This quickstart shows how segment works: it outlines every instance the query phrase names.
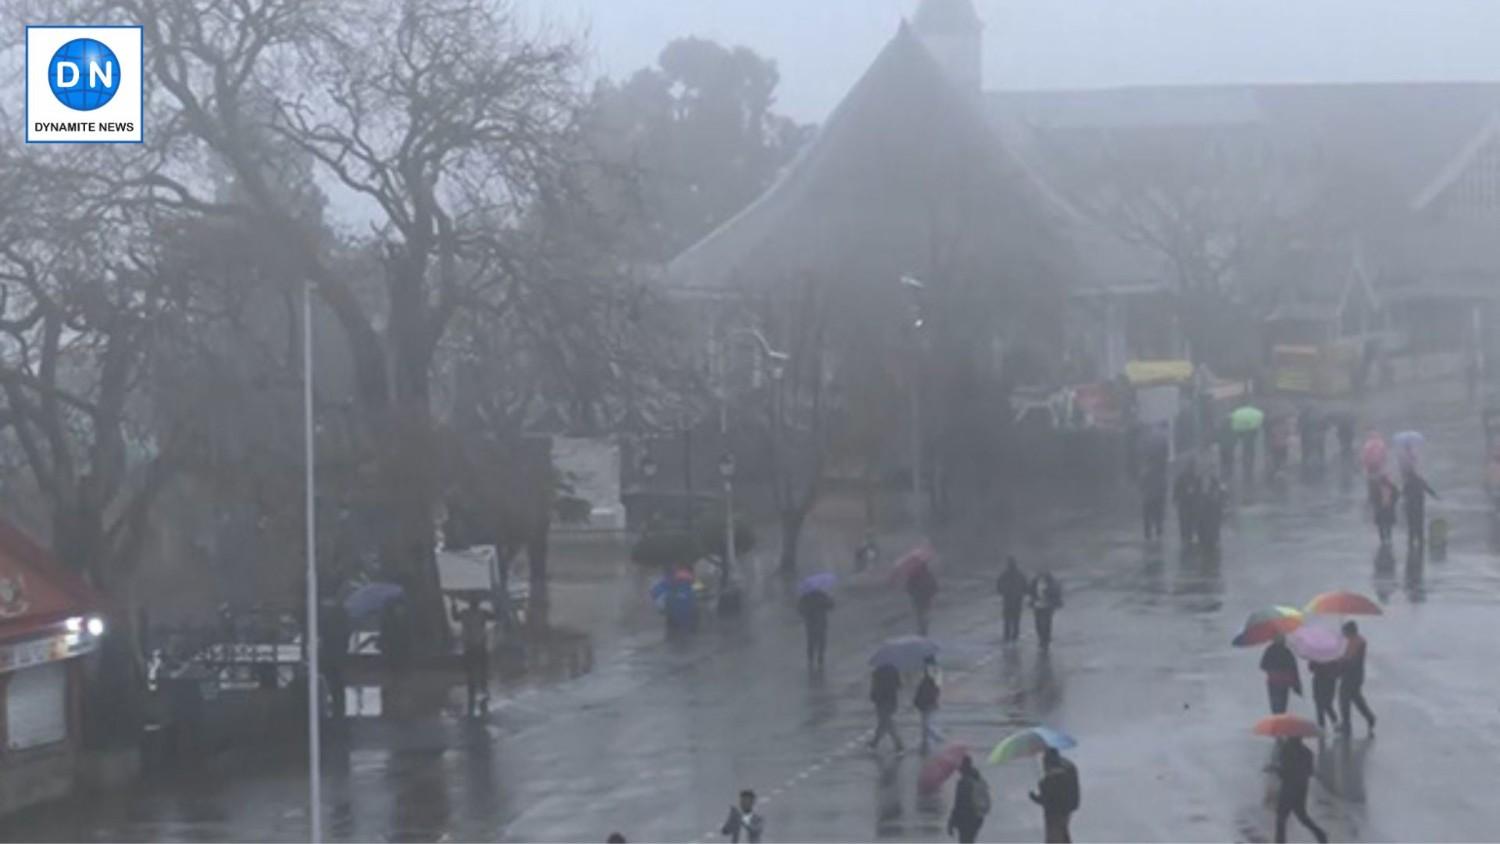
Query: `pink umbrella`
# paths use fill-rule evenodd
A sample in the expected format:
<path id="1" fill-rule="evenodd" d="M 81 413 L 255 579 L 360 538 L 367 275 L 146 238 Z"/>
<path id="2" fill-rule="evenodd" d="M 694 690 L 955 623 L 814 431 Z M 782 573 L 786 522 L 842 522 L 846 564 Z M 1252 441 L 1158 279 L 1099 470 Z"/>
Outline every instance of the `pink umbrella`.
<path id="1" fill-rule="evenodd" d="M 936 558 L 936 552 L 930 543 L 924 542 L 909 551 L 895 562 L 890 577 L 895 581 L 903 581 L 917 572 L 920 568 L 930 565 Z"/>
<path id="2" fill-rule="evenodd" d="M 1382 471 L 1385 467 L 1388 455 L 1386 442 L 1378 433 L 1372 432 L 1366 439 L 1362 447 L 1361 456 L 1362 464 L 1367 475 L 1375 475 Z"/>
<path id="3" fill-rule="evenodd" d="M 1343 657 L 1347 646 L 1346 641 L 1340 633 L 1330 628 L 1314 625 L 1304 625 L 1289 635 L 1286 640 L 1289 647 L 1298 657 L 1315 662 L 1331 662 Z"/>
<path id="4" fill-rule="evenodd" d="M 929 794 L 935 792 L 958 770 L 968 753 L 967 745 L 960 744 L 950 744 L 928 759 L 923 765 L 919 774 L 918 785 L 920 793 Z"/>

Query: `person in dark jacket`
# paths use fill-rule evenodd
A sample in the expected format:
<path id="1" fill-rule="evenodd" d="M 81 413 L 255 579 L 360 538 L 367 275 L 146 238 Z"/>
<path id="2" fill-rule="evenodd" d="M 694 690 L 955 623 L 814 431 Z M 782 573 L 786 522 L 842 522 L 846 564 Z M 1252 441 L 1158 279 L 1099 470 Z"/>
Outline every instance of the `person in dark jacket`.
<path id="1" fill-rule="evenodd" d="M 1345 654 L 1341 661 L 1341 674 L 1339 694 L 1341 723 L 1339 728 L 1346 734 L 1352 732 L 1351 708 L 1357 708 L 1366 721 L 1369 734 L 1373 735 L 1376 718 L 1366 702 L 1362 690 L 1365 677 L 1367 642 L 1359 633 L 1357 624 L 1351 620 L 1344 624 L 1342 629 L 1347 645 Z"/>
<path id="2" fill-rule="evenodd" d="M 938 583 L 929 566 L 925 563 L 918 566 L 907 579 L 906 586 L 916 617 L 918 634 L 924 636 L 928 633 L 931 606 L 938 589 Z"/>
<path id="3" fill-rule="evenodd" d="M 1409 547 L 1419 547 L 1425 542 L 1425 503 L 1427 495 L 1437 499 L 1437 494 L 1423 477 L 1419 474 L 1414 466 L 1408 465 L 1403 468 L 1402 494 L 1405 504 Z"/>
<path id="4" fill-rule="evenodd" d="M 1210 474 L 1202 481 L 1199 497 L 1198 515 L 1199 523 L 1197 532 L 1199 541 L 1206 550 L 1214 551 L 1219 548 L 1223 515 L 1227 493 L 1217 475 Z"/>
<path id="5" fill-rule="evenodd" d="M 916 688 L 913 700 L 913 706 L 919 712 L 921 724 L 921 753 L 925 755 L 928 751 L 931 742 L 941 743 L 942 738 L 932 723 L 940 704 L 940 687 L 936 677 L 936 663 L 932 657 L 928 657 L 924 664 L 923 675 Z"/>
<path id="6" fill-rule="evenodd" d="M 1296 659 L 1286 644 L 1284 636 L 1278 635 L 1264 651 L 1259 667 L 1265 674 L 1270 707 L 1272 714 L 1284 714 L 1287 710 L 1290 693 L 1295 691 L 1299 696 L 1302 692 L 1299 667 Z"/>
<path id="7" fill-rule="evenodd" d="M 965 755 L 960 764 L 960 777 L 955 788 L 954 802 L 947 825 L 948 835 L 956 835 L 960 843 L 974 842 L 989 810 L 990 800 L 987 785 L 969 756 Z"/>
<path id="8" fill-rule="evenodd" d="M 1063 594 L 1061 585 L 1050 572 L 1043 572 L 1033 579 L 1029 592 L 1040 648 L 1048 649 L 1052 638 L 1053 618 L 1055 611 L 1063 606 Z"/>
<path id="9" fill-rule="evenodd" d="M 1401 491 L 1386 473 L 1382 472 L 1370 481 L 1370 495 L 1379 541 L 1382 546 L 1387 546 L 1391 543 L 1393 531 L 1397 518 L 1397 503 L 1401 496 Z"/>
<path id="10" fill-rule="evenodd" d="M 1285 842 L 1287 818 L 1294 815 L 1320 842 L 1328 842 L 1327 834 L 1309 816 L 1306 805 L 1309 784 L 1314 768 L 1313 754 L 1302 742 L 1301 738 L 1290 738 L 1281 740 L 1276 767 L 1281 783 L 1278 793 L 1275 842 Z"/>
<path id="11" fill-rule="evenodd" d="M 1334 706 L 1342 667 L 1338 661 L 1320 662 L 1309 660 L 1308 667 L 1311 678 L 1312 694 L 1318 726 L 1323 727 L 1326 719 L 1336 726 L 1339 722 Z"/>
<path id="12" fill-rule="evenodd" d="M 740 842 L 742 837 L 749 844 L 758 844 L 762 839 L 764 827 L 764 818 L 753 810 L 757 798 L 755 792 L 749 789 L 740 791 L 738 804 L 730 807 L 728 817 L 721 829 L 721 834 L 729 836 L 732 842 Z"/>
<path id="13" fill-rule="evenodd" d="M 799 597 L 798 608 L 804 620 L 806 636 L 806 655 L 809 669 L 823 669 L 826 649 L 828 622 L 828 617 L 835 605 L 834 600 L 823 590 L 812 590 Z"/>
<path id="14" fill-rule="evenodd" d="M 1198 525 L 1200 497 L 1200 483 L 1194 460 L 1188 457 L 1184 462 L 1173 484 L 1173 500 L 1177 513 L 1180 539 L 1184 547 L 1191 545 L 1195 541 Z"/>
<path id="15" fill-rule="evenodd" d="M 1043 774 L 1036 791 L 1029 793 L 1030 799 L 1044 809 L 1045 841 L 1049 844 L 1070 844 L 1071 840 L 1069 827 L 1071 814 L 1078 810 L 1081 800 L 1081 790 L 1076 766 L 1064 757 L 1054 748 L 1048 748 L 1043 755 Z"/>
<path id="16" fill-rule="evenodd" d="M 904 745 L 894 726 L 894 715 L 897 709 L 899 692 L 901 685 L 900 674 L 894 665 L 884 664 L 873 669 L 871 680 L 870 699 L 875 706 L 877 721 L 876 729 L 869 745 L 871 749 L 875 749 L 884 735 L 890 736 L 898 752 L 903 749 Z"/>
<path id="17" fill-rule="evenodd" d="M 997 590 L 1002 599 L 1003 633 L 1003 641 L 1012 642 L 1019 639 L 1021 622 L 1025 600 L 1029 593 L 1029 582 L 1024 572 L 1020 570 L 1016 558 L 1008 555 L 1006 567 L 997 581 Z"/>
<path id="18" fill-rule="evenodd" d="M 1167 487 L 1166 467 L 1161 461 L 1149 460 L 1142 473 L 1141 484 L 1143 507 L 1143 522 L 1145 538 L 1148 542 L 1161 540 L 1166 507 Z"/>

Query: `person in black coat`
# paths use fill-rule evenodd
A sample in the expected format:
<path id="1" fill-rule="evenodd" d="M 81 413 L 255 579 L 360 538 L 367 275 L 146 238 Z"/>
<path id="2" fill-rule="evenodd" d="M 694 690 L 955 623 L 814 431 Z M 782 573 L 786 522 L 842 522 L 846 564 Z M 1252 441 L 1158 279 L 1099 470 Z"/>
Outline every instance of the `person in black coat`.
<path id="1" fill-rule="evenodd" d="M 1402 494 L 1405 504 L 1409 547 L 1420 547 L 1425 541 L 1425 503 L 1427 495 L 1437 499 L 1437 494 L 1424 478 L 1417 472 L 1414 466 L 1407 466 L 1403 470 Z"/>
<path id="2" fill-rule="evenodd" d="M 1259 667 L 1265 674 L 1270 707 L 1272 714 L 1284 714 L 1287 710 L 1290 693 L 1294 691 L 1300 695 L 1302 691 L 1299 666 L 1295 657 L 1287 646 L 1283 636 L 1278 635 L 1264 651 Z"/>
<path id="3" fill-rule="evenodd" d="M 1071 836 L 1069 827 L 1071 814 L 1078 810 L 1081 800 L 1081 791 L 1077 768 L 1072 762 L 1066 759 L 1054 748 L 1048 748 L 1043 755 L 1044 774 L 1035 792 L 1029 793 L 1030 799 L 1042 807 L 1044 812 L 1045 840 L 1048 844 L 1070 844 Z"/>
<path id="4" fill-rule="evenodd" d="M 959 771 L 960 777 L 956 786 L 954 802 L 947 825 L 948 834 L 957 836 L 959 842 L 974 842 L 988 812 L 990 803 L 987 784 L 973 764 L 972 759 L 966 755 L 961 762 Z"/>
<path id="5" fill-rule="evenodd" d="M 823 590 L 812 590 L 802 595 L 798 602 L 798 609 L 804 620 L 806 636 L 806 652 L 808 667 L 812 669 L 823 669 L 827 641 L 828 617 L 835 605 L 833 599 Z"/>
<path id="6" fill-rule="evenodd" d="M 1337 726 L 1339 719 L 1334 706 L 1342 667 L 1338 661 L 1320 662 L 1310 660 L 1308 666 L 1311 677 L 1312 695 L 1315 707 L 1318 726 L 1323 727 L 1326 720 Z"/>
<path id="7" fill-rule="evenodd" d="M 1044 572 L 1034 577 L 1029 590 L 1036 630 L 1041 648 L 1046 649 L 1051 646 L 1054 612 L 1063 606 L 1063 597 L 1062 586 L 1050 572 Z"/>
<path id="8" fill-rule="evenodd" d="M 1173 501 L 1176 508 L 1181 542 L 1184 547 L 1192 544 L 1198 531 L 1200 495 L 1200 483 L 1196 468 L 1195 462 L 1190 458 L 1185 460 L 1174 482 L 1173 489 Z"/>
<path id="9" fill-rule="evenodd" d="M 876 730 L 869 744 L 871 749 L 876 748 L 884 735 L 890 736 L 898 752 L 903 749 L 904 745 L 894 726 L 894 715 L 897 708 L 899 691 L 901 686 L 900 673 L 893 665 L 883 664 L 872 670 L 870 698 L 875 707 L 877 720 Z"/>
<path id="10" fill-rule="evenodd" d="M 1222 484 L 1216 475 L 1211 474 L 1203 480 L 1199 494 L 1198 517 L 1199 521 L 1198 538 L 1206 550 L 1213 551 L 1219 548 L 1223 516 L 1227 494 Z"/>
<path id="11" fill-rule="evenodd" d="M 915 614 L 918 634 L 924 636 L 928 634 L 931 607 L 938 589 L 938 583 L 928 564 L 923 563 L 907 578 L 906 586 Z"/>
<path id="12" fill-rule="evenodd" d="M 1003 641 L 1012 642 L 1019 639 L 1021 620 L 1024 610 L 1024 602 L 1029 593 L 1029 582 L 1024 572 L 1019 569 L 1016 559 L 1008 555 L 1006 567 L 997 581 L 997 591 L 1002 599 L 1003 633 Z"/>
<path id="13" fill-rule="evenodd" d="M 1313 754 L 1298 737 L 1281 740 L 1276 767 L 1281 783 L 1278 793 L 1275 842 L 1285 842 L 1288 816 L 1294 816 L 1321 842 L 1328 842 L 1327 833 L 1312 820 L 1307 811 L 1306 803 L 1309 784 L 1314 768 Z"/>

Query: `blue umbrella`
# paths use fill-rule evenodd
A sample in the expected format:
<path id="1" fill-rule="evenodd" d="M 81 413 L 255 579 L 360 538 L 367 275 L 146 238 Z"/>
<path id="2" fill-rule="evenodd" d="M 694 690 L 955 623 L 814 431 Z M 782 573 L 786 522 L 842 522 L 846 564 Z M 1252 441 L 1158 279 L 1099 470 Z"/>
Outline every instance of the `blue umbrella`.
<path id="1" fill-rule="evenodd" d="M 902 671 L 910 671 L 920 669 L 928 658 L 935 658 L 939 649 L 936 643 L 924 637 L 910 635 L 887 639 L 869 659 L 869 664 L 873 666 L 890 665 Z"/>
<path id="2" fill-rule="evenodd" d="M 380 612 L 391 602 L 400 598 L 405 594 L 401 586 L 386 582 L 372 582 L 359 587 L 344 600 L 344 608 L 351 618 L 358 619 Z"/>
<path id="3" fill-rule="evenodd" d="M 798 591 L 799 595 L 805 595 L 813 591 L 831 592 L 836 584 L 836 575 L 831 572 L 821 572 L 806 577 L 799 585 Z"/>

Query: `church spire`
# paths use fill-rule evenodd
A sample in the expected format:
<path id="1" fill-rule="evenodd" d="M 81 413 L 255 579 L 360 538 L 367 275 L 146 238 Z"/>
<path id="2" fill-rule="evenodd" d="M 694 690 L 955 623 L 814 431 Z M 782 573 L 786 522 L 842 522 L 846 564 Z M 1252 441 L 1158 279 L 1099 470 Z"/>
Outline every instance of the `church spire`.
<path id="1" fill-rule="evenodd" d="M 982 43 L 983 25 L 971 0 L 921 0 L 911 23 L 915 33 L 955 84 L 964 92 L 977 96 L 982 92 Z"/>

